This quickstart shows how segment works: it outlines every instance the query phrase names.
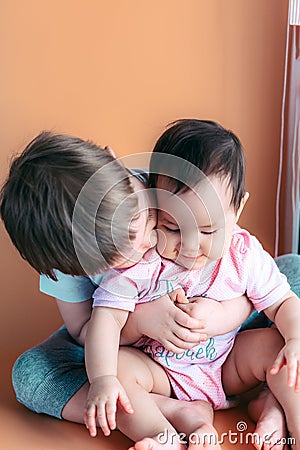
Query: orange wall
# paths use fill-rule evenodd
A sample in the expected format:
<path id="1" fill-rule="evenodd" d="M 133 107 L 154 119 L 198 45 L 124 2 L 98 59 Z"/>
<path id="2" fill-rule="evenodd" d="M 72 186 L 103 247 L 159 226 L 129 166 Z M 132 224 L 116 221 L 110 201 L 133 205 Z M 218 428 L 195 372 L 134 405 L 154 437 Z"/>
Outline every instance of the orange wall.
<path id="1" fill-rule="evenodd" d="M 26 143 L 42 129 L 52 129 L 92 139 L 103 145 L 109 144 L 121 155 L 151 150 L 156 139 L 168 122 L 181 117 L 209 118 L 218 121 L 238 134 L 245 147 L 248 166 L 247 183 L 251 196 L 240 223 L 247 227 L 261 239 L 267 249 L 272 252 L 274 247 L 275 213 L 275 198 L 279 149 L 280 115 L 288 0 L 169 0 L 149 2 L 145 0 L 43 0 L 2 0 L 0 20 L 1 95 L 0 110 L 0 180 L 5 178 L 11 153 L 21 150 Z M 2 320 L 13 325 L 15 330 L 10 345 L 22 349 L 50 331 L 60 320 L 53 303 L 37 292 L 37 275 L 18 257 L 1 227 L 0 234 L 1 256 Z M 24 321 L 24 310 L 29 312 Z"/>

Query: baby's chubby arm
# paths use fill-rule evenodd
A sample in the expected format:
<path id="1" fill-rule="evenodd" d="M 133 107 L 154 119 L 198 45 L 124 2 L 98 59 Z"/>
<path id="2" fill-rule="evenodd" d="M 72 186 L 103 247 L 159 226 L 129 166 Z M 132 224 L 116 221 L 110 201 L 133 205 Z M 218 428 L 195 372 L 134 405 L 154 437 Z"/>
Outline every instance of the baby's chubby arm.
<path id="1" fill-rule="evenodd" d="M 300 299 L 290 290 L 281 300 L 264 310 L 265 314 L 275 323 L 285 341 L 285 345 L 279 353 L 271 369 L 271 374 L 277 374 L 283 366 L 287 365 L 288 377 L 287 383 L 289 387 L 293 387 L 296 392 L 300 392 L 300 309 Z"/>
<path id="2" fill-rule="evenodd" d="M 84 419 L 91 436 L 96 436 L 97 432 L 96 423 L 97 418 L 105 437 L 109 435 L 111 430 L 116 429 L 116 415 L 117 405 L 120 405 L 126 413 L 134 413 L 131 404 L 125 390 L 117 378 L 117 368 L 120 333 L 128 317 L 128 312 L 118 309 L 96 306 L 93 310 L 88 326 L 85 343 L 85 358 L 87 374 L 90 382 L 90 386 L 85 411 Z"/>
<path id="3" fill-rule="evenodd" d="M 219 335 L 225 334 L 239 327 L 249 316 L 253 309 L 252 304 L 245 295 L 227 300 L 221 301 L 217 301 L 207 297 L 200 297 L 192 298 L 188 304 L 178 304 L 178 308 L 187 313 L 193 318 L 197 319 L 201 319 L 206 323 L 206 327 L 200 332 L 206 334 L 207 338 L 213 337 Z"/>
<path id="4" fill-rule="evenodd" d="M 206 323 L 201 319 L 191 317 L 188 312 L 183 311 L 176 306 L 171 295 L 167 294 L 157 299 L 146 303 L 137 304 L 134 312 L 130 314 L 125 326 L 122 331 L 121 338 L 121 345 L 128 345 L 134 343 L 143 335 L 148 336 L 160 342 L 168 350 L 175 353 L 183 353 L 185 350 L 193 347 L 207 337 L 202 331 Z M 177 301 L 183 302 L 185 298 L 183 290 L 181 296 L 178 288 L 176 291 Z"/>

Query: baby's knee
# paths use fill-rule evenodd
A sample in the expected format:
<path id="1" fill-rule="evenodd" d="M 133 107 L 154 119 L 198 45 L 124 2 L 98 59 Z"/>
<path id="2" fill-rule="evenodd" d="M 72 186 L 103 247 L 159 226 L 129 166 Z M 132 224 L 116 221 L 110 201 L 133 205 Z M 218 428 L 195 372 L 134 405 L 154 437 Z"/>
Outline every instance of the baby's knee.
<path id="1" fill-rule="evenodd" d="M 147 391 L 151 392 L 154 383 L 153 381 L 154 375 L 151 369 L 152 365 L 156 364 L 146 355 L 139 350 L 125 347 L 122 347 L 120 350 L 118 360 L 118 378 L 123 386 L 128 390 L 134 388 L 138 385 Z"/>
<path id="2" fill-rule="evenodd" d="M 284 345 L 284 340 L 279 332 L 275 326 L 271 328 L 267 328 L 255 329 L 247 330 L 242 332 L 237 336 L 235 345 L 240 351 L 241 355 L 248 355 L 253 353 L 260 361 L 261 357 L 265 362 L 267 359 L 271 360 L 276 355 Z"/>
<path id="3" fill-rule="evenodd" d="M 275 325 L 271 326 L 273 327 L 267 328 L 263 331 L 266 332 L 267 340 L 274 344 L 282 346 L 284 343 L 284 339 L 282 335 L 280 333 Z"/>
<path id="4" fill-rule="evenodd" d="M 285 344 L 285 342 L 282 336 L 276 327 L 274 325 L 274 327 L 261 330 L 261 344 L 263 351 L 265 355 L 270 357 L 270 359 L 274 358 L 283 347 Z"/>

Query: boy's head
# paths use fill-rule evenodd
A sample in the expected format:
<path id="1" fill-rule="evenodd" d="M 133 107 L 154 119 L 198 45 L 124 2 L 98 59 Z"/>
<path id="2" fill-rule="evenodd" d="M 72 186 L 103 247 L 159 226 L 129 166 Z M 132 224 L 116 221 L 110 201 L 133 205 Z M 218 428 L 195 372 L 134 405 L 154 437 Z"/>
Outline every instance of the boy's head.
<path id="1" fill-rule="evenodd" d="M 231 132 L 226 130 L 217 123 L 192 119 L 184 119 L 171 124 L 158 140 L 154 149 L 150 164 L 150 186 L 156 188 L 159 212 L 158 219 L 158 249 L 162 256 L 172 260 L 189 269 L 199 269 L 209 262 L 220 258 L 229 248 L 234 227 L 242 210 L 248 195 L 245 189 L 245 167 L 244 154 L 239 139 Z"/>
<path id="2" fill-rule="evenodd" d="M 0 213 L 12 241 L 24 259 L 39 272 L 55 278 L 54 268 L 71 275 L 79 275 L 104 271 L 120 261 L 120 255 L 132 250 L 131 240 L 135 238 L 136 231 L 131 225 L 139 215 L 139 203 L 127 171 L 110 153 L 91 142 L 71 136 L 42 132 L 28 144 L 24 151 L 12 162 L 8 178 L 2 188 L 0 199 Z"/>

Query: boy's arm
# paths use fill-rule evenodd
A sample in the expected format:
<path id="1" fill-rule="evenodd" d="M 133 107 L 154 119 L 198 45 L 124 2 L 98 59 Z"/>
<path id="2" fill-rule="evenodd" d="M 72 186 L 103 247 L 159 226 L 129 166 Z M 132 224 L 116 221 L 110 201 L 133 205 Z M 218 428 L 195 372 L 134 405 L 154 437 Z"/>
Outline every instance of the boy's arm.
<path id="1" fill-rule="evenodd" d="M 275 323 L 278 329 L 285 340 L 285 345 L 278 355 L 271 370 L 271 374 L 277 374 L 282 367 L 286 364 L 288 371 L 288 386 L 294 387 L 296 392 L 300 392 L 300 325 L 300 299 L 290 290 L 282 299 L 264 310 L 265 314 Z"/>
<path id="2" fill-rule="evenodd" d="M 104 435 L 108 436 L 111 429 L 116 429 L 116 412 L 118 401 L 126 413 L 132 413 L 133 411 L 129 400 L 124 389 L 118 380 L 117 375 L 117 367 L 120 332 L 126 321 L 128 316 L 128 312 L 123 310 L 103 307 L 94 307 L 89 323 L 85 343 L 85 358 L 87 374 L 90 382 L 90 387 L 85 412 L 85 422 L 91 436 L 95 436 L 97 432 L 96 423 L 97 418 Z"/>
<path id="3" fill-rule="evenodd" d="M 145 335 L 160 342 L 168 350 L 178 354 L 197 345 L 203 336 L 202 329 L 205 323 L 197 318 L 190 317 L 188 313 L 179 309 L 173 302 L 167 294 L 150 302 L 137 304 L 134 312 L 130 313 L 127 321 L 121 335 L 121 345 L 128 345 L 134 343 L 143 335 Z"/>
<path id="4" fill-rule="evenodd" d="M 200 332 L 206 333 L 207 338 L 228 333 L 241 325 L 249 317 L 254 307 L 245 295 L 237 298 L 221 301 L 217 301 L 210 298 L 206 298 L 198 297 L 190 300 L 190 304 L 178 304 L 178 307 L 182 310 L 188 313 L 191 317 L 204 320 L 206 323 L 206 327 Z"/>
<path id="5" fill-rule="evenodd" d="M 92 308 L 92 304 L 93 300 L 91 299 L 82 302 L 72 303 L 56 299 L 57 305 L 59 309 L 61 315 L 69 333 L 75 341 L 77 341 L 80 345 L 84 346 L 85 339 L 88 325 L 91 316 Z"/>
<path id="6" fill-rule="evenodd" d="M 197 329 L 200 330 L 203 325 L 202 321 L 192 318 L 186 313 L 177 308 L 167 295 L 159 299 L 146 303 L 138 304 L 134 312 L 130 313 L 127 321 L 121 333 L 121 345 L 128 345 L 137 341 L 142 335 L 146 335 L 160 342 L 165 346 L 167 350 L 177 353 L 181 353 L 188 349 L 193 347 L 200 341 L 202 336 L 201 331 L 192 331 Z M 58 307 L 69 333 L 80 345 L 84 346 L 85 339 L 92 308 L 93 299 L 75 303 L 67 302 L 62 300 L 56 299 Z"/>

